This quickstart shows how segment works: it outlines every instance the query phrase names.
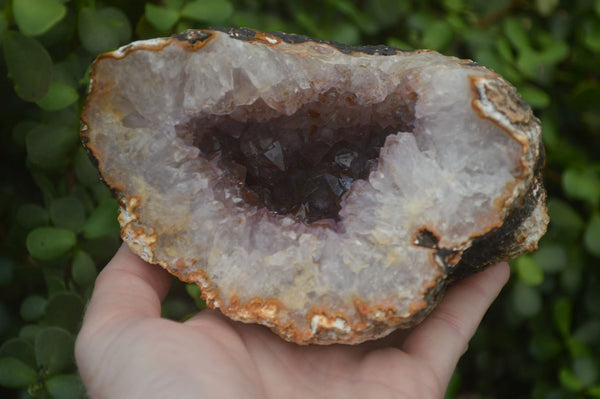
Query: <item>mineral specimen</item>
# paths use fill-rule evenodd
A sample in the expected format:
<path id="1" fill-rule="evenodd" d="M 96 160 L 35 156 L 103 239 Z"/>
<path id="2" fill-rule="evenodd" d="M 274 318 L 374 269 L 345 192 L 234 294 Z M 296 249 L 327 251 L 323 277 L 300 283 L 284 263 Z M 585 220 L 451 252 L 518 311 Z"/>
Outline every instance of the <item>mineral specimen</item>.
<path id="1" fill-rule="evenodd" d="M 281 33 L 268 34 L 245 29 L 225 31 L 197 30 L 166 38 L 137 42 L 100 56 L 93 66 L 89 98 L 82 116 L 81 138 L 119 201 L 122 236 L 131 249 L 148 262 L 159 264 L 184 281 L 198 283 L 209 306 L 217 308 L 233 319 L 264 324 L 286 339 L 300 344 L 359 343 L 417 323 L 429 314 L 450 282 L 490 264 L 535 249 L 548 221 L 540 176 L 543 160 L 540 124 L 512 86 L 492 71 L 473 62 L 444 56 L 429 50 L 405 51 L 383 46 L 353 47 Z"/>

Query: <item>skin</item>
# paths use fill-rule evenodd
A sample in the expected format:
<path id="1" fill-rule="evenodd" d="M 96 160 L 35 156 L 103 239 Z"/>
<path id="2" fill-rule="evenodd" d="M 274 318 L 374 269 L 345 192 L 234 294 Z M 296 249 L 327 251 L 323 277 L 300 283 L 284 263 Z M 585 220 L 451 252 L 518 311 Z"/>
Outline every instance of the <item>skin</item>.
<path id="1" fill-rule="evenodd" d="M 420 325 L 409 332 L 400 331 L 380 340 L 359 345 L 303 346 L 287 343 L 262 326 L 244 324 L 229 320 L 216 311 L 205 310 L 183 323 L 160 318 L 161 303 L 169 289 L 171 278 L 162 268 L 145 263 L 123 246 L 99 275 L 76 344 L 76 358 L 81 376 L 91 398 L 322 398 L 442 398 L 458 361 L 466 349 L 484 314 L 509 278 L 509 266 L 505 263 L 494 265 L 453 285 L 439 305 Z"/>

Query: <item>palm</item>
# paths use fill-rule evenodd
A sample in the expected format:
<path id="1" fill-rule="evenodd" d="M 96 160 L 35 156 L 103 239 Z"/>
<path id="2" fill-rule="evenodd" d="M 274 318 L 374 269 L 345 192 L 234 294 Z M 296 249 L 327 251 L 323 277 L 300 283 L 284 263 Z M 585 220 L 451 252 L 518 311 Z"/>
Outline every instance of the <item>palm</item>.
<path id="1" fill-rule="evenodd" d="M 461 282 L 462 287 L 454 287 L 433 314 L 420 326 L 404 338 L 398 333 L 386 339 L 356 346 L 335 345 L 302 347 L 285 342 L 263 327 L 232 322 L 215 311 L 204 311 L 182 324 L 160 318 L 160 302 L 168 290 L 169 277 L 162 270 L 149 266 L 123 248 L 99 277 L 77 345 L 76 355 L 82 376 L 92 398 L 132 397 L 157 398 L 169 397 L 186 398 L 208 397 L 231 398 L 356 397 L 437 398 L 442 396 L 456 363 L 483 314 L 506 280 L 508 274 L 506 266 L 494 268 Z"/>

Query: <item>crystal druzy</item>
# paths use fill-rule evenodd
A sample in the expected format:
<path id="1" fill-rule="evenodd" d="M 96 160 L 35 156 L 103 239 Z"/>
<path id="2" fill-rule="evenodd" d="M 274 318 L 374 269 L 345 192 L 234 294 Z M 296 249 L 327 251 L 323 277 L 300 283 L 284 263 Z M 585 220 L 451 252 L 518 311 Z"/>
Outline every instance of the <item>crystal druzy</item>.
<path id="1" fill-rule="evenodd" d="M 225 31 L 195 30 L 171 37 L 137 42 L 99 57 L 92 68 L 89 99 L 82 115 L 81 138 L 119 202 L 123 240 L 143 259 L 162 266 L 182 280 L 199 284 L 208 305 L 237 320 L 265 324 L 285 339 L 301 344 L 356 343 L 384 336 L 395 329 L 414 326 L 432 310 L 448 284 L 483 267 L 535 249 L 548 224 L 544 190 L 540 177 L 543 159 L 540 124 L 512 86 L 494 72 L 471 61 L 448 57 L 430 50 L 404 51 L 384 46 L 350 46 L 294 35 L 238 29 Z"/>

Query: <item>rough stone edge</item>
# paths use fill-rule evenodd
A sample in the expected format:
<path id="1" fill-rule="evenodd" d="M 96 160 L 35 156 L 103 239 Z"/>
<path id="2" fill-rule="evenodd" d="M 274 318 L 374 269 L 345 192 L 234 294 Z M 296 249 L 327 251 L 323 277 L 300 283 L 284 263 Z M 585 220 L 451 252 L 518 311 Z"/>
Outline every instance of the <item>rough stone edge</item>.
<path id="1" fill-rule="evenodd" d="M 155 233 L 150 234 L 136 224 L 138 217 L 136 210 L 141 204 L 141 199 L 136 196 L 126 198 L 119 195 L 119 221 L 122 227 L 122 238 L 132 250 L 146 262 L 159 265 L 184 282 L 197 284 L 201 289 L 201 294 L 210 309 L 218 309 L 231 319 L 247 323 L 257 323 L 269 327 L 275 333 L 287 341 L 302 345 L 315 344 L 324 345 L 336 343 L 355 344 L 380 338 L 399 328 L 409 328 L 420 323 L 442 298 L 445 288 L 442 282 L 446 277 L 444 273 L 438 274 L 425 289 L 423 295 L 412 303 L 408 315 L 398 315 L 395 308 L 369 304 L 358 299 L 353 300 L 358 319 L 355 323 L 346 314 L 316 307 L 311 308 L 307 314 L 307 324 L 311 329 L 307 331 L 301 331 L 289 323 L 281 324 L 281 315 L 288 311 L 276 298 L 253 297 L 243 303 L 236 297 L 231 298 L 225 307 L 218 288 L 201 269 L 188 274 L 183 271 L 196 263 L 196 259 L 178 259 L 173 266 L 155 258 L 155 247 L 159 239 Z"/>

